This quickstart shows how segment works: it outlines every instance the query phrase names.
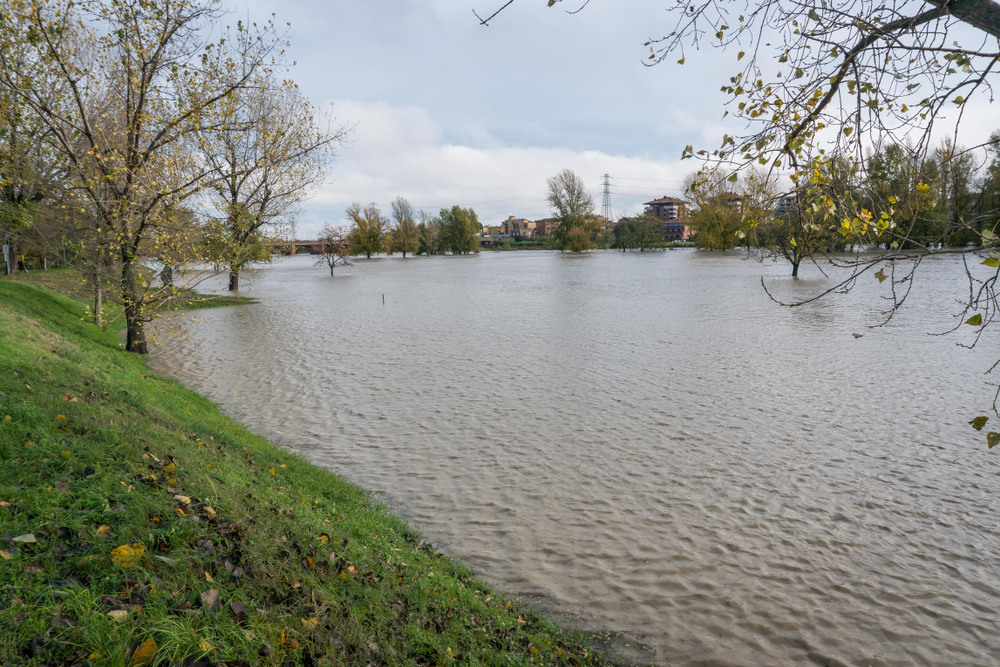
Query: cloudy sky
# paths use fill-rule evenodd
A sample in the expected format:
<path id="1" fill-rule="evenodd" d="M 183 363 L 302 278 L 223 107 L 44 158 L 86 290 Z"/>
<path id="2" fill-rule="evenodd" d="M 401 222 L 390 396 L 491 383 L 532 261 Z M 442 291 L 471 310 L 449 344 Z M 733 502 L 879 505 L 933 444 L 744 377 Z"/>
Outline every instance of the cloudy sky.
<path id="1" fill-rule="evenodd" d="M 507 0 L 247 0 L 234 14 L 259 21 L 273 12 L 279 25 L 290 24 L 292 76 L 315 105 L 332 105 L 338 121 L 355 127 L 349 144 L 340 149 L 327 178 L 300 216 L 298 237 L 309 237 L 325 222 L 342 223 L 347 204 L 375 202 L 386 210 L 394 197 L 403 196 L 428 213 L 457 204 L 474 207 L 484 225 L 512 216 L 535 218 L 546 217 L 545 179 L 566 167 L 575 170 L 590 187 L 599 206 L 602 174 L 612 175 L 614 214 L 640 211 L 642 202 L 665 194 L 681 196 L 683 178 L 698 165 L 678 159 L 685 144 L 716 148 L 724 131 L 721 85 L 734 73 L 732 56 L 709 49 L 688 55 L 686 65 L 664 64 L 650 68 L 643 65 L 647 39 L 671 32 L 673 0 L 592 0 L 583 11 L 569 16 L 574 0 L 547 9 L 545 0 L 517 0 L 485 28 L 472 14 L 489 15 Z M 969 125 L 989 134 L 990 122 Z M 979 113 L 985 119 L 997 111 L 983 107 Z"/>

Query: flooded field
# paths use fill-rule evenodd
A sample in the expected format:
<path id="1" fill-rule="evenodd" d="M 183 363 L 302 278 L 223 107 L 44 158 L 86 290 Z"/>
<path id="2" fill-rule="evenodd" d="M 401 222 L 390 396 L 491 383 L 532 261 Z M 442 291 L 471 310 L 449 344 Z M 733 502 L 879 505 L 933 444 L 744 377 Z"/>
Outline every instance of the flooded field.
<path id="1" fill-rule="evenodd" d="M 290 258 L 250 283 L 258 305 L 206 311 L 154 352 L 154 366 L 212 399 L 247 427 L 378 493 L 417 523 L 436 546 L 474 566 L 488 581 L 587 628 L 619 633 L 618 648 L 638 661 L 675 665 L 996 665 L 1000 657 L 1000 459 L 966 423 L 989 408 L 992 392 L 983 373 L 1000 353 L 993 336 L 971 351 L 954 345 L 964 338 L 926 335 L 950 328 L 962 288 L 960 263 L 946 259 L 925 263 L 908 307 L 887 328 L 869 329 L 885 306 L 874 278 L 851 293 L 788 310 L 768 300 L 759 283 L 763 275 L 776 296 L 789 299 L 812 295 L 830 283 L 812 266 L 793 282 L 785 266 L 760 265 L 739 254 L 677 252 L 579 255 L 533 252 L 360 261 L 333 277 L 305 257 Z"/>

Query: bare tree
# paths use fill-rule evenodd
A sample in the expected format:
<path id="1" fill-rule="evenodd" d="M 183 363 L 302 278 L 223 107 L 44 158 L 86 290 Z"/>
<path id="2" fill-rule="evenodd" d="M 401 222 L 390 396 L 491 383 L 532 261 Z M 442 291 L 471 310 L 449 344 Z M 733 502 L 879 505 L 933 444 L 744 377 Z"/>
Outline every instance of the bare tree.
<path id="1" fill-rule="evenodd" d="M 316 262 L 317 266 L 324 265 L 328 266 L 333 277 L 335 267 L 348 266 L 354 264 L 350 255 L 349 237 L 351 232 L 345 227 L 336 227 L 326 223 L 323 228 L 318 240 L 320 244 L 320 256 Z"/>

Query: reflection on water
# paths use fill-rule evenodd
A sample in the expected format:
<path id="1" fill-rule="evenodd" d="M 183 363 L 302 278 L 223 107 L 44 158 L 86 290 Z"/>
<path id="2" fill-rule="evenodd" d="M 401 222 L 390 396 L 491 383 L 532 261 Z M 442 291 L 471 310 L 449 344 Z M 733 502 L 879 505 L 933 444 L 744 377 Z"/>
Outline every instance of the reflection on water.
<path id="1" fill-rule="evenodd" d="M 1000 538 L 1000 459 L 973 436 L 966 422 L 989 404 L 982 372 L 989 364 L 992 339 L 971 352 L 925 332 L 948 328 L 961 267 L 949 260 L 926 263 L 910 307 L 886 328 L 869 330 L 882 307 L 874 279 L 851 294 L 788 310 L 766 299 L 758 279 L 767 274 L 776 297 L 789 299 L 813 293 L 829 283 L 813 268 L 793 282 L 783 266 L 761 266 L 736 254 L 682 252 L 578 255 L 532 252 L 362 261 L 333 277 L 303 256 L 271 268 L 251 289 L 259 305 L 206 312 L 211 318 L 190 328 L 191 344 L 175 337 L 155 352 L 155 366 L 218 402 L 225 412 L 262 434 L 388 498 L 444 550 L 467 561 L 493 583 L 592 628 L 623 632 L 636 658 L 663 664 L 996 665 L 1000 654 Z"/>

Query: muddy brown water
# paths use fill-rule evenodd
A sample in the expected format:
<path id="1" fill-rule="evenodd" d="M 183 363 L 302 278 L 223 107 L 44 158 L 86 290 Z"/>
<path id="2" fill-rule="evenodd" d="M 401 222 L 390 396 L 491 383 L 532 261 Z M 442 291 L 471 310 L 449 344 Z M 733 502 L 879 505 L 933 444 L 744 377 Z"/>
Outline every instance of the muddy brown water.
<path id="1" fill-rule="evenodd" d="M 763 275 L 779 299 L 809 296 L 831 283 L 813 266 L 792 281 L 785 266 L 749 262 L 741 253 L 654 252 L 577 255 L 531 252 L 360 261 L 333 276 L 304 256 L 285 260 L 249 283 L 255 306 L 205 311 L 153 352 L 154 366 L 205 395 L 246 426 L 377 493 L 417 523 L 435 545 L 470 564 L 490 582 L 584 628 L 611 634 L 618 649 L 637 661 L 674 665 L 996 665 L 1000 657 L 1000 449 L 989 452 L 966 423 L 989 407 L 992 392 L 983 373 L 1000 346 L 992 335 L 971 351 L 954 344 L 969 338 L 926 335 L 950 327 L 962 286 L 960 263 L 946 258 L 922 266 L 910 305 L 889 325 L 875 331 L 885 287 L 870 278 L 854 292 L 791 310 L 775 305 L 760 288 Z"/>

